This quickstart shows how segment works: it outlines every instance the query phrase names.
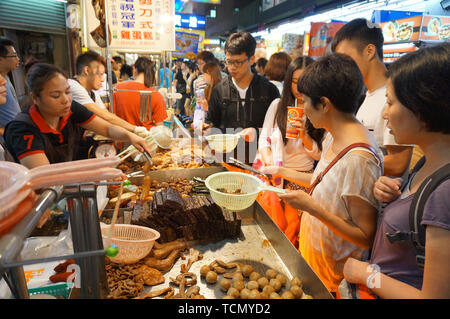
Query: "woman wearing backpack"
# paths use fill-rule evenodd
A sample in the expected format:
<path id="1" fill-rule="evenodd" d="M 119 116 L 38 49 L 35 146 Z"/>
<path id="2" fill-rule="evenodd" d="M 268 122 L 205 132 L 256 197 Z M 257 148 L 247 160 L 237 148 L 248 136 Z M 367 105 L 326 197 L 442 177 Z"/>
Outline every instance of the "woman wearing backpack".
<path id="1" fill-rule="evenodd" d="M 384 210 L 375 238 L 370 261 L 365 263 L 349 257 L 344 266 L 344 275 L 347 282 L 360 285 L 365 290 L 381 298 L 450 298 L 450 179 L 443 180 L 429 195 L 424 207 L 420 224 L 424 229 L 426 237 L 423 270 L 416 260 L 418 253 L 412 240 L 405 237 L 393 242 L 392 238 L 398 239 L 400 233 L 404 234 L 410 232 L 410 209 L 416 192 L 421 192 L 421 184 L 432 174 L 447 165 L 447 176 L 449 171 L 450 151 L 450 42 L 422 49 L 404 56 L 391 65 L 388 74 L 389 78 L 387 88 L 387 106 L 383 114 L 398 144 L 415 144 L 421 147 L 424 152 L 426 160 L 422 167 L 411 175 L 405 187 L 400 192 L 399 181 L 382 177 L 375 183 L 374 194 L 378 200 L 390 203 Z"/>

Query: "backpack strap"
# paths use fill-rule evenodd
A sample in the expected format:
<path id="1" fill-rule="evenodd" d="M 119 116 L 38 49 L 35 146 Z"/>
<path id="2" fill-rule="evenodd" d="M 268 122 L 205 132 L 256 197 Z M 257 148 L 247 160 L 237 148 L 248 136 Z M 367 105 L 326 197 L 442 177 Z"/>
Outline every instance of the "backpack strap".
<path id="1" fill-rule="evenodd" d="M 392 243 L 399 241 L 411 241 L 416 249 L 416 261 L 419 268 L 423 269 L 425 261 L 425 249 L 426 229 L 421 223 L 424 210 L 427 200 L 434 190 L 442 183 L 448 179 L 450 179 L 450 163 L 448 163 L 429 176 L 423 181 L 414 195 L 409 211 L 409 224 L 410 228 L 408 232 L 397 231 L 396 233 L 392 234 L 387 233 L 386 235 L 389 241 Z M 425 162 L 425 157 L 422 157 L 412 171 L 415 172 L 421 168 Z"/>
<path id="2" fill-rule="evenodd" d="M 412 234 L 412 241 L 417 251 L 416 260 L 420 268 L 424 268 L 425 258 L 425 249 L 426 227 L 422 226 L 421 223 L 424 210 L 427 200 L 434 190 L 442 183 L 448 179 L 450 179 L 450 162 L 426 178 L 417 191 L 414 196 L 410 207 L 409 216 L 410 230 Z"/>
<path id="3" fill-rule="evenodd" d="M 409 177 L 410 178 L 417 172 L 422 168 L 425 163 L 426 159 L 423 155 L 415 165 L 412 171 L 410 172 Z M 402 193 L 408 185 L 410 183 L 403 183 L 402 187 L 400 190 Z"/>

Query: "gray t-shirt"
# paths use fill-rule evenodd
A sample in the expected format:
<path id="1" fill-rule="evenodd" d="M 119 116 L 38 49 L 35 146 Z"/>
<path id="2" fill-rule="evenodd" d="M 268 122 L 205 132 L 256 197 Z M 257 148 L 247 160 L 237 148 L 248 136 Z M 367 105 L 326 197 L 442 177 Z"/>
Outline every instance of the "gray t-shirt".
<path id="1" fill-rule="evenodd" d="M 0 127 L 5 127 L 10 121 L 14 119 L 17 114 L 21 112 L 21 109 L 13 86 L 8 76 L 5 76 L 7 82 L 5 86 L 7 90 L 7 100 L 5 104 L 0 104 Z"/>
<path id="2" fill-rule="evenodd" d="M 423 270 L 418 267 L 416 263 L 416 249 L 411 241 L 407 241 L 390 243 L 386 236 L 386 232 L 392 234 L 398 231 L 409 231 L 409 209 L 415 194 L 411 194 L 405 197 L 400 197 L 385 208 L 375 238 L 370 263 L 378 265 L 382 273 L 413 286 L 418 289 L 422 289 L 423 275 Z M 450 180 L 447 180 L 438 186 L 428 199 L 424 209 L 421 225 L 430 225 L 448 230 L 450 231 Z"/>

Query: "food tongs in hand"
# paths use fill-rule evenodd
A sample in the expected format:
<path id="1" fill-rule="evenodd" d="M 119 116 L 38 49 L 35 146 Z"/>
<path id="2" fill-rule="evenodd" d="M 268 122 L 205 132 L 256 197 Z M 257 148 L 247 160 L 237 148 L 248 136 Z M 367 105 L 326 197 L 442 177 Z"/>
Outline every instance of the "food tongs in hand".
<path id="1" fill-rule="evenodd" d="M 228 164 L 235 167 L 248 171 L 255 174 L 263 177 L 270 181 L 272 177 L 271 175 L 265 174 L 256 169 L 251 166 L 244 163 L 230 156 Z"/>

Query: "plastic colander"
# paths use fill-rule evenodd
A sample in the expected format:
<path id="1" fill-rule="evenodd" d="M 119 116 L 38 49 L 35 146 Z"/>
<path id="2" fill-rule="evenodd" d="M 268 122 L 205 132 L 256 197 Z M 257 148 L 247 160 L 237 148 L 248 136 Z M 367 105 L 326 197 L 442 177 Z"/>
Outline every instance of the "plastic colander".
<path id="1" fill-rule="evenodd" d="M 259 179 L 252 175 L 239 172 L 223 172 L 219 173 L 213 174 L 206 178 L 205 183 L 210 192 L 213 201 L 219 206 L 231 211 L 241 211 L 251 206 L 254 202 L 261 191 L 269 191 L 284 194 L 285 190 L 274 187 L 267 186 Z M 224 189 L 228 192 L 233 192 L 239 190 L 243 194 L 231 194 L 218 191 L 218 189 Z"/>
<path id="2" fill-rule="evenodd" d="M 170 148 L 170 147 L 172 143 L 172 138 L 173 134 L 171 129 L 165 126 L 159 125 L 161 126 L 155 126 L 150 129 L 150 133 L 154 139 L 155 143 L 161 148 L 166 149 Z"/>
<path id="3" fill-rule="evenodd" d="M 148 227 L 124 224 L 117 224 L 115 225 L 108 243 L 106 242 L 110 226 L 105 224 L 101 224 L 101 230 L 104 246 L 105 247 L 112 245 L 116 245 L 118 249 L 118 255 L 110 258 L 112 262 L 124 264 L 131 264 L 137 262 L 148 255 L 153 247 L 155 241 L 160 237 L 160 233 L 157 231 Z"/>
<path id="4" fill-rule="evenodd" d="M 216 134 L 214 135 L 210 135 L 204 138 L 208 141 L 208 146 L 209 144 L 210 148 L 217 152 L 226 153 L 233 151 L 236 147 L 241 136 L 237 134 Z"/>

